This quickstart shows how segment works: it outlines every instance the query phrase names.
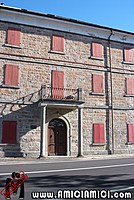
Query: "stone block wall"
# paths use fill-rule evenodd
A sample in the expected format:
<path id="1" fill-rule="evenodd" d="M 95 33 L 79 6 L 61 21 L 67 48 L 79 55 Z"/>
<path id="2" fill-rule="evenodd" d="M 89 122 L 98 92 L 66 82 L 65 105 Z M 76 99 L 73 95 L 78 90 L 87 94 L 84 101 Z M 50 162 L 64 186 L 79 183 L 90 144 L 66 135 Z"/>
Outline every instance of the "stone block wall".
<path id="1" fill-rule="evenodd" d="M 17 145 L 15 144 L 0 144 L 1 150 L 1 156 L 12 157 L 21 157 L 19 156 L 28 157 L 39 157 L 40 153 L 40 116 L 41 118 L 40 111 L 41 113 L 40 109 L 37 104 L 29 105 L 26 106 L 22 105 L 15 105 L 9 104 L 5 106 L 3 115 L 1 116 L 0 120 L 1 128 L 0 132 L 2 133 L 2 123 L 4 121 L 11 121 L 13 120 L 17 122 Z M 1 135 L 1 141 L 2 139 L 2 134 Z"/>

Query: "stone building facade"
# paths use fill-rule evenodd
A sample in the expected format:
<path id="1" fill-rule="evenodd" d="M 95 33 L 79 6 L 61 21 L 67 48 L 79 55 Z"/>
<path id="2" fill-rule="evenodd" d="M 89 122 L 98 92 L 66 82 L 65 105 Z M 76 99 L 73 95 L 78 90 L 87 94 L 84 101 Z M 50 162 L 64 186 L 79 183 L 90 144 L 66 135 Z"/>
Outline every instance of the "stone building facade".
<path id="1" fill-rule="evenodd" d="M 0 157 L 22 157 L 75 156 L 102 154 L 111 154 L 134 153 L 134 50 L 134 34 L 129 32 L 119 30 L 61 17 L 0 5 L 0 125 Z"/>

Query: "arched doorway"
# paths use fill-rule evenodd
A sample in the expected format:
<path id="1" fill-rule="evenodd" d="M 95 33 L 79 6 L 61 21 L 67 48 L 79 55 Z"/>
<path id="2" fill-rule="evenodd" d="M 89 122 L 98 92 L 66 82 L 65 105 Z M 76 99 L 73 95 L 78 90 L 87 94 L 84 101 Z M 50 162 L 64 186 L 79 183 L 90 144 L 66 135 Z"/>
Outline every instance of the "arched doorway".
<path id="1" fill-rule="evenodd" d="M 56 118 L 58 119 L 54 119 L 49 122 L 48 129 L 48 156 L 63 156 L 67 155 L 67 127 L 65 123 L 62 119 Z"/>

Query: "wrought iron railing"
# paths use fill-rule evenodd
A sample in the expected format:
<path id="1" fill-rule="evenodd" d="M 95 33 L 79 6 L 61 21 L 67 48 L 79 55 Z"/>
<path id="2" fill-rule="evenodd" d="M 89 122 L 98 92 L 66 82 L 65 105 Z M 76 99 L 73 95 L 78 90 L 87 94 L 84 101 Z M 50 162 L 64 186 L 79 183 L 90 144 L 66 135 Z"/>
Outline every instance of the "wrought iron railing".
<path id="1" fill-rule="evenodd" d="M 40 99 L 42 100 L 46 99 L 61 100 L 72 100 L 76 101 L 80 100 L 78 101 L 82 100 L 82 90 L 81 88 L 75 89 L 61 88 L 47 87 L 46 85 L 42 85 L 41 87 L 40 94 Z"/>

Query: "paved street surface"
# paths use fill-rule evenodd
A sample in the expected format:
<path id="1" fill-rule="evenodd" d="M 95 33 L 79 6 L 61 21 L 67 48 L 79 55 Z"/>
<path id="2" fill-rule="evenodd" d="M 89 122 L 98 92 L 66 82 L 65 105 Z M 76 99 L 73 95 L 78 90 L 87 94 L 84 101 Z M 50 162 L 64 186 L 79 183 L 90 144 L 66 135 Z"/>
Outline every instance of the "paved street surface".
<path id="1" fill-rule="evenodd" d="M 39 160 L 41 159 L 25 161 L 21 160 L 17 161 L 12 161 L 8 160 L 6 161 L 0 160 L 0 191 L 4 187 L 6 178 L 11 176 L 12 171 L 18 171 L 22 170 L 30 177 L 25 182 L 25 200 L 29 200 L 32 199 L 31 195 L 32 191 L 36 197 L 35 199 L 43 199 L 43 196 L 40 197 L 38 192 L 54 192 L 54 197 L 56 200 L 57 190 L 71 190 L 75 191 L 67 194 L 73 199 L 84 199 L 84 195 L 87 195 L 87 192 L 94 191 L 96 190 L 96 193 L 91 193 L 90 199 L 96 199 L 92 197 L 100 197 L 97 195 L 103 195 L 103 197 L 107 194 L 107 198 L 103 198 L 104 199 L 129 199 L 127 195 L 125 198 L 125 191 L 129 192 L 134 193 L 134 157 L 129 157 L 125 158 L 121 158 L 115 159 L 116 158 L 106 159 L 86 159 L 82 158 L 77 159 L 75 158 L 69 159 L 60 158 L 62 159 Z M 68 193 L 65 193 L 60 191 L 61 199 L 67 199 L 65 195 Z M 120 195 L 121 198 L 114 198 L 114 192 L 118 192 L 115 196 Z M 12 196 L 12 200 L 18 199 L 18 195 L 16 196 Z M 50 193 L 47 193 L 48 197 L 50 197 Z M 45 193 L 41 193 L 40 195 L 45 195 Z M 0 199 L 4 199 L 1 195 Z M 134 200 L 134 194 L 132 198 Z M 107 190 L 107 193 L 105 191 L 103 190 Z M 81 193 L 81 198 L 79 197 Z"/>

